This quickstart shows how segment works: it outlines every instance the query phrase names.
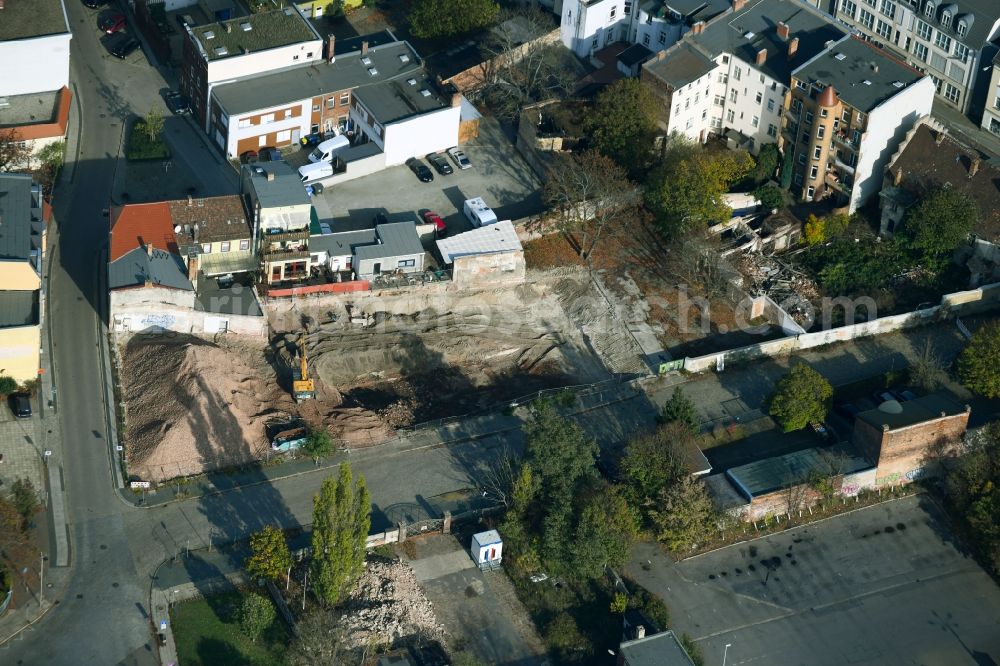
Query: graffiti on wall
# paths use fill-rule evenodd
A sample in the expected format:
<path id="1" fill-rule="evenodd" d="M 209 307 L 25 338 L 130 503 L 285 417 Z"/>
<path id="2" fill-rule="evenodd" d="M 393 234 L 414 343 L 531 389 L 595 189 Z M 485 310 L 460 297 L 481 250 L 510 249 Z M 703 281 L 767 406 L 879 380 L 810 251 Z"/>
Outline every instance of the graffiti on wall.
<path id="1" fill-rule="evenodd" d="M 139 318 L 140 330 L 151 328 L 171 329 L 177 319 L 173 315 L 165 314 L 150 314 Z"/>

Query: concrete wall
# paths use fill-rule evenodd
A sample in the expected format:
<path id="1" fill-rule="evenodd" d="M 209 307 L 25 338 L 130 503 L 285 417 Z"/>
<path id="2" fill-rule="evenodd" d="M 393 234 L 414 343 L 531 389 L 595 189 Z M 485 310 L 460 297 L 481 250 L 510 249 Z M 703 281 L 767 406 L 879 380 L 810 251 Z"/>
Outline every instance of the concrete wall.
<path id="1" fill-rule="evenodd" d="M 172 331 L 177 333 L 210 334 L 222 331 L 266 340 L 268 332 L 266 318 L 241 315 L 220 314 L 165 306 L 138 305 L 127 308 L 123 308 L 113 312 L 111 326 L 113 331 L 122 333 L 129 332 L 137 333 L 142 332 L 150 333 Z"/>
<path id="2" fill-rule="evenodd" d="M 207 81 L 209 84 L 248 77 L 287 67 L 304 65 L 308 63 L 322 61 L 322 40 L 316 39 L 242 55 L 232 55 L 214 60 L 209 60 Z M 207 45 L 210 49 L 213 43 L 209 41 Z M 238 30 L 240 26 L 236 25 L 233 29 Z"/>
<path id="3" fill-rule="evenodd" d="M 7 290 L 32 291 L 40 289 L 40 278 L 30 263 L 25 260 L 12 260 L 6 261 L 0 260 L 0 288 Z"/>
<path id="4" fill-rule="evenodd" d="M 132 308 L 162 305 L 169 307 L 195 309 L 195 295 L 193 291 L 155 287 L 133 287 L 135 288 L 114 289 L 109 292 L 110 314 L 114 315 L 121 311 Z"/>
<path id="5" fill-rule="evenodd" d="M 26 39 L 0 42 L 0 94 L 11 96 L 58 90 L 69 85 L 69 69 L 71 33 L 65 33 Z"/>
<path id="6" fill-rule="evenodd" d="M 0 328 L 0 374 L 12 377 L 20 383 L 37 378 L 40 365 L 40 329 L 38 325 L 29 326 L 9 327 Z"/>
<path id="7" fill-rule="evenodd" d="M 423 114 L 389 125 L 385 129 L 385 141 L 384 146 L 386 167 L 402 164 L 412 157 L 421 157 L 430 153 L 445 150 L 458 144 L 458 132 L 461 112 L 460 107 L 454 106 Z"/>
<path id="8" fill-rule="evenodd" d="M 357 272 L 357 276 L 362 279 L 368 279 L 375 275 L 375 264 L 380 264 L 379 274 L 393 273 L 397 271 L 404 273 L 414 273 L 423 271 L 424 253 L 412 255 L 403 255 L 373 259 L 358 259 L 356 255 L 352 263 L 353 267 Z M 411 260 L 415 262 L 413 266 L 399 266 L 399 262 Z"/>
<path id="9" fill-rule="evenodd" d="M 876 487 L 876 481 L 877 467 L 872 467 L 850 474 L 844 475 L 838 494 L 842 496 L 849 497 L 855 496 L 863 490 L 871 489 Z"/>
<path id="10" fill-rule="evenodd" d="M 525 279 L 525 261 L 523 251 L 473 255 L 455 258 L 453 265 L 453 282 L 461 288 L 474 288 L 489 285 L 511 285 L 523 283 Z"/>

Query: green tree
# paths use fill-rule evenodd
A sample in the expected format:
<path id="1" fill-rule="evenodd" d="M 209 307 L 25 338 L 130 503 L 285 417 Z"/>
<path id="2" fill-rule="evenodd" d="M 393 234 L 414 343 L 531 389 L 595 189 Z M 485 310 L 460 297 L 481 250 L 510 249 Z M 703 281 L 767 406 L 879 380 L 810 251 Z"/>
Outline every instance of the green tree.
<path id="1" fill-rule="evenodd" d="M 948 505 L 951 513 L 963 527 L 977 554 L 995 576 L 1000 570 L 1000 426 L 995 422 L 988 425 L 982 432 L 968 440 L 965 454 L 958 458 L 945 460 L 943 481 Z"/>
<path id="2" fill-rule="evenodd" d="M 762 185 L 754 190 L 753 194 L 756 199 L 760 201 L 764 209 L 769 210 L 777 209 L 783 207 L 785 203 L 785 195 L 781 189 L 772 185 Z"/>
<path id="3" fill-rule="evenodd" d="M 680 420 L 660 425 L 654 432 L 634 437 L 628 444 L 620 464 L 621 471 L 626 485 L 635 503 L 648 504 L 658 496 L 661 491 L 686 473 L 683 450 L 687 446 L 697 446 L 692 430 Z"/>
<path id="4" fill-rule="evenodd" d="M 355 483 L 349 464 L 342 464 L 338 478 L 328 477 L 323 481 L 320 491 L 314 498 L 312 544 L 311 579 L 315 596 L 326 606 L 334 606 L 346 597 L 363 571 L 366 551 L 365 546 L 370 527 L 370 498 L 363 476 L 359 475 Z"/>
<path id="5" fill-rule="evenodd" d="M 689 398 L 679 385 L 673 392 L 661 410 L 657 420 L 662 424 L 678 422 L 688 427 L 696 435 L 700 430 L 700 422 L 694 402 Z"/>
<path id="6" fill-rule="evenodd" d="M 305 441 L 301 447 L 302 451 L 313 459 L 314 463 L 318 466 L 320 459 L 328 456 L 332 453 L 333 445 L 332 440 L 325 426 L 319 428 L 311 428 Z"/>
<path id="7" fill-rule="evenodd" d="M 696 546 L 705 542 L 717 528 L 718 516 L 713 502 L 704 484 L 690 475 L 684 475 L 671 485 L 661 491 L 655 509 L 650 512 L 657 539 L 675 553 L 684 554 Z"/>
<path id="8" fill-rule="evenodd" d="M 803 363 L 792 367 L 788 374 L 777 383 L 775 392 L 771 397 L 769 403 L 769 412 L 786 433 L 806 427 L 810 422 L 822 422 L 828 413 L 833 392 L 831 385 L 820 373 Z"/>
<path id="9" fill-rule="evenodd" d="M 29 478 L 19 478 L 11 486 L 11 500 L 18 513 L 22 516 L 22 525 L 26 528 L 39 506 L 39 502 L 36 490 Z"/>
<path id="10" fill-rule="evenodd" d="M 31 150 L 27 142 L 23 141 L 21 137 L 15 128 L 0 129 L 0 172 L 9 172 L 19 170 L 26 165 L 31 156 Z"/>
<path id="11" fill-rule="evenodd" d="M 274 621 L 276 617 L 276 610 L 270 599 L 257 592 L 249 592 L 243 598 L 237 612 L 238 621 L 243 632 L 254 642 Z"/>
<path id="12" fill-rule="evenodd" d="M 12 377 L 4 375 L 0 375 L 0 395 L 8 395 L 14 393 L 18 390 L 18 382 Z"/>
<path id="13" fill-rule="evenodd" d="M 933 191 L 907 212 L 901 234 L 910 246 L 930 255 L 939 255 L 950 252 L 966 239 L 981 217 L 976 201 L 966 194 L 949 186 L 944 186 Z"/>
<path id="14" fill-rule="evenodd" d="M 773 143 L 762 146 L 756 158 L 753 175 L 755 182 L 760 183 L 765 183 L 775 177 L 781 157 L 776 144 Z"/>
<path id="15" fill-rule="evenodd" d="M 711 154 L 702 150 L 674 165 L 665 163 L 652 171 L 646 183 L 646 200 L 662 232 L 669 238 L 674 238 L 729 219 L 731 211 L 723 196 L 732 184 L 742 179 L 753 165 L 753 158 L 744 151 L 733 152 L 729 151 Z"/>
<path id="16" fill-rule="evenodd" d="M 592 147 L 624 167 L 634 177 L 641 175 L 650 163 L 657 127 L 658 104 L 649 89 L 637 79 L 624 78 L 605 88 L 598 96 L 587 124 L 587 131 Z"/>
<path id="17" fill-rule="evenodd" d="M 250 536 L 250 542 L 251 553 L 247 558 L 244 565 L 250 578 L 255 579 L 277 580 L 285 576 L 292 562 L 290 553 L 284 535 L 280 529 L 272 525 L 267 525 Z"/>
<path id="18" fill-rule="evenodd" d="M 497 19 L 500 9 L 499 4 L 491 0 L 414 0 L 409 13 L 410 28 L 415 36 L 426 39 L 448 37 L 467 33 L 493 24 Z"/>
<path id="19" fill-rule="evenodd" d="M 576 532 L 577 536 L 574 549 L 575 561 L 574 565 L 579 572 L 590 578 L 596 578 L 602 574 L 606 565 L 621 566 L 629 559 L 633 545 L 638 535 L 638 513 L 618 491 L 608 488 L 594 496 L 582 512 Z"/>
<path id="20" fill-rule="evenodd" d="M 975 332 L 967 347 L 960 354 L 958 362 L 959 378 L 967 388 L 988 398 L 1000 397 L 1000 322 L 992 321 L 985 324 Z"/>
<path id="21" fill-rule="evenodd" d="M 143 119 L 143 128 L 150 142 L 153 143 L 159 139 L 164 127 L 164 118 L 156 109 L 150 109 Z"/>

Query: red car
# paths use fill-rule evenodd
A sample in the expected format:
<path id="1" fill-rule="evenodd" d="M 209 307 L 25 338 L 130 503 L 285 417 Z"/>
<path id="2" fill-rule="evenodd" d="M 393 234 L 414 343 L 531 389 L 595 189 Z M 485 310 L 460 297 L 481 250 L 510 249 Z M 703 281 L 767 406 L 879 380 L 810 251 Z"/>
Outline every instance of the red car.
<path id="1" fill-rule="evenodd" d="M 101 21 L 100 26 L 101 30 L 110 35 L 122 31 L 126 26 L 126 18 L 124 14 L 117 13 L 107 17 Z"/>
<path id="2" fill-rule="evenodd" d="M 447 229 L 445 223 L 439 215 L 432 211 L 428 211 L 423 214 L 423 217 L 425 223 L 434 225 L 436 230 L 437 235 L 440 239 L 446 237 L 447 233 Z"/>

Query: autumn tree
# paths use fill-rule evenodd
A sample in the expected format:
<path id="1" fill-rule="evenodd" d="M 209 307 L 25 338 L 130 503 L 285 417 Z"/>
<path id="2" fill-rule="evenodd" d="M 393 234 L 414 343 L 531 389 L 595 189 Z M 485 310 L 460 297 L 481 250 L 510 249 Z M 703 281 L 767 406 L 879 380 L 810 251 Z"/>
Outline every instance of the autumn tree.
<path id="1" fill-rule="evenodd" d="M 709 225 L 727 221 L 732 212 L 725 200 L 724 196 L 732 184 L 742 179 L 753 166 L 753 158 L 745 151 L 711 153 L 701 150 L 675 164 L 666 162 L 652 171 L 647 179 L 645 196 L 648 206 L 653 213 L 662 232 L 669 238 L 680 236 L 690 231 L 703 229 Z"/>
<path id="2" fill-rule="evenodd" d="M 765 183 L 775 177 L 780 160 L 780 154 L 776 144 L 770 143 L 762 146 L 755 160 L 753 175 L 754 181 L 758 183 Z"/>
<path id="3" fill-rule="evenodd" d="M 633 437 L 627 445 L 620 464 L 623 480 L 633 501 L 638 504 L 647 505 L 657 498 L 660 492 L 688 472 L 685 461 L 685 448 L 698 445 L 690 428 L 682 422 L 675 421 L 660 426 L 652 432 Z"/>
<path id="4" fill-rule="evenodd" d="M 806 427 L 811 422 L 822 422 L 828 413 L 833 392 L 831 385 L 820 373 L 804 363 L 796 364 L 777 384 L 775 392 L 771 397 L 769 403 L 769 412 L 786 433 Z"/>
<path id="5" fill-rule="evenodd" d="M 284 535 L 280 529 L 272 525 L 267 525 L 250 536 L 251 553 L 247 558 L 244 565 L 248 575 L 253 579 L 264 579 L 274 581 L 285 576 L 292 563 L 291 556 Z"/>
<path id="6" fill-rule="evenodd" d="M 409 11 L 410 28 L 415 36 L 425 39 L 433 39 L 461 35 L 490 25 L 496 21 L 500 11 L 499 5 L 492 0 L 415 0 Z"/>
<path id="7" fill-rule="evenodd" d="M 947 461 L 943 482 L 947 503 L 951 513 L 963 526 L 978 555 L 995 576 L 1000 570 L 1000 426 L 995 422 L 986 426 L 978 436 L 969 439 L 965 454 L 956 459 Z"/>
<path id="8" fill-rule="evenodd" d="M 609 227 L 621 224 L 627 216 L 633 215 L 641 200 L 640 189 L 627 178 L 626 170 L 611 159 L 595 151 L 589 151 L 579 154 L 559 155 L 548 171 L 543 193 L 545 201 L 556 214 L 556 227 L 563 233 L 575 237 L 581 258 L 588 258 Z"/>
<path id="9" fill-rule="evenodd" d="M 312 560 L 310 570 L 314 593 L 325 606 L 337 605 L 349 592 L 364 569 L 366 539 L 370 528 L 370 499 L 364 478 L 361 474 L 354 482 L 350 464 L 342 464 L 338 479 L 331 476 L 324 479 L 320 491 L 314 498 L 312 545 Z"/>
<path id="10" fill-rule="evenodd" d="M 944 186 L 933 191 L 907 212 L 900 234 L 911 247 L 930 255 L 939 255 L 950 252 L 966 239 L 980 219 L 978 204 L 968 195 L 950 186 Z"/>
<path id="11" fill-rule="evenodd" d="M 959 378 L 967 388 L 988 398 L 1000 397 L 1000 322 L 992 321 L 985 324 L 975 332 L 967 347 L 961 353 L 958 360 Z"/>
<path id="12" fill-rule="evenodd" d="M 703 482 L 690 475 L 685 475 L 659 493 L 655 509 L 650 512 L 655 529 L 656 538 L 674 552 L 680 554 L 686 553 L 709 538 L 718 525 L 718 515 L 713 502 Z"/>
<path id="13" fill-rule="evenodd" d="M 31 156 L 31 151 L 27 143 L 20 138 L 15 128 L 0 129 L 0 172 L 8 172 L 23 169 L 27 164 Z"/>
<path id="14" fill-rule="evenodd" d="M 328 610 L 311 606 L 299 619 L 296 625 L 296 633 L 285 656 L 286 663 L 290 666 L 310 666 L 336 664 L 341 650 L 342 637 L 334 614 Z"/>
<path id="15" fill-rule="evenodd" d="M 597 97 L 587 128 L 592 147 L 621 165 L 634 177 L 643 174 L 651 160 L 657 126 L 658 104 L 649 89 L 637 79 L 623 78 L 604 89 Z"/>
<path id="16" fill-rule="evenodd" d="M 813 214 L 809 214 L 803 231 L 803 237 L 807 245 L 814 246 L 836 238 L 844 234 L 849 226 L 850 218 L 845 215 L 841 214 L 820 218 Z"/>
<path id="17" fill-rule="evenodd" d="M 237 611 L 237 618 L 242 631 L 254 642 L 274 621 L 276 617 L 276 609 L 270 599 L 257 592 L 248 592 L 243 598 Z"/>
<path id="18" fill-rule="evenodd" d="M 931 338 L 929 336 L 926 340 L 919 356 L 913 358 L 908 369 L 908 381 L 910 385 L 917 387 L 928 393 L 936 391 L 947 378 L 945 365 L 933 347 Z"/>
<path id="19" fill-rule="evenodd" d="M 687 427 L 692 433 L 697 434 L 700 429 L 700 422 L 694 402 L 687 396 L 682 387 L 677 386 L 660 411 L 657 421 L 662 424 L 679 423 Z"/>

